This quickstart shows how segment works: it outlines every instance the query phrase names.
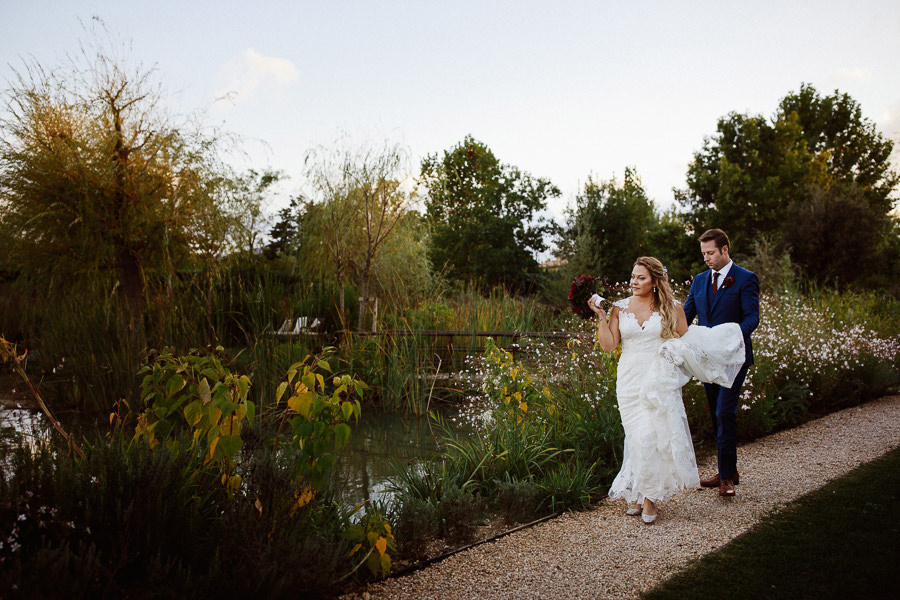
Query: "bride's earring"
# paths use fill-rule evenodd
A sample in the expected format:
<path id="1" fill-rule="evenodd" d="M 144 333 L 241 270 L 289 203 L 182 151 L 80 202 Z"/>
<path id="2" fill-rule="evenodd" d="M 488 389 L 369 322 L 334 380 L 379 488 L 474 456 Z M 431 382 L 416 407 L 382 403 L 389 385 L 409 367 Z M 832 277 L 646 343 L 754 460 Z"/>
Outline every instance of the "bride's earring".
<path id="1" fill-rule="evenodd" d="M 657 292 L 658 291 L 656 286 L 654 286 L 653 289 L 653 293 L 656 294 Z"/>

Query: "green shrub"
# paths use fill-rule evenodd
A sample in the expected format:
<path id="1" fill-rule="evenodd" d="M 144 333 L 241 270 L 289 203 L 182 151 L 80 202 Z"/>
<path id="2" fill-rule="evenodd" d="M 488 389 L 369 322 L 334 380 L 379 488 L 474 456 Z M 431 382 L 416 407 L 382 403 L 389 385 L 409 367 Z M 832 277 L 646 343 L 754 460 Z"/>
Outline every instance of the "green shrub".
<path id="1" fill-rule="evenodd" d="M 399 507 L 395 516 L 396 521 L 395 532 L 398 547 L 401 553 L 407 556 L 418 558 L 424 555 L 427 548 L 427 544 L 438 537 L 441 529 L 440 510 L 434 501 L 413 497 L 408 497 L 399 501 Z"/>
<path id="2" fill-rule="evenodd" d="M 563 510 L 584 510 L 589 508 L 594 501 L 601 497 L 602 493 L 593 473 L 596 464 L 587 465 L 577 460 L 569 460 L 561 463 L 539 481 L 539 485 L 545 492 L 542 505 L 550 514 Z"/>
<path id="3" fill-rule="evenodd" d="M 470 541 L 476 525 L 481 517 L 484 504 L 482 499 L 466 489 L 454 483 L 450 483 L 444 487 L 438 507 L 441 519 L 441 534 L 450 541 L 458 544 Z"/>
<path id="4" fill-rule="evenodd" d="M 532 479 L 516 479 L 506 472 L 503 477 L 494 481 L 494 487 L 496 491 L 495 507 L 503 517 L 507 526 L 532 520 L 540 514 L 540 508 L 543 492 L 540 486 Z"/>

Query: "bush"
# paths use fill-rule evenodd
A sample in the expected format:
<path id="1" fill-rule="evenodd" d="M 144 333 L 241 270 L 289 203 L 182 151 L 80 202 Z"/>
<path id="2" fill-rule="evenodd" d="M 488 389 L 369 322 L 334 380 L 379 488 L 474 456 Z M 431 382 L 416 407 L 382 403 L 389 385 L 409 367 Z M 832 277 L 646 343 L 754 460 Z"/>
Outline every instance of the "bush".
<path id="1" fill-rule="evenodd" d="M 544 494 L 540 486 L 531 479 L 516 479 L 507 473 L 500 479 L 495 480 L 494 484 L 496 491 L 496 502 L 495 507 L 503 517 L 507 526 L 522 522 L 530 521 L 540 514 L 540 506 Z"/>
<path id="2" fill-rule="evenodd" d="M 482 499 L 466 489 L 454 483 L 445 486 L 438 506 L 441 519 L 441 534 L 453 543 L 464 543 L 470 540 L 482 511 L 484 504 Z"/>
<path id="3" fill-rule="evenodd" d="M 407 497 L 398 502 L 400 507 L 395 516 L 396 524 L 395 529 L 399 551 L 406 556 L 417 557 L 423 556 L 427 548 L 427 544 L 439 536 L 441 528 L 440 512 L 438 506 L 431 500 L 414 497 Z"/>

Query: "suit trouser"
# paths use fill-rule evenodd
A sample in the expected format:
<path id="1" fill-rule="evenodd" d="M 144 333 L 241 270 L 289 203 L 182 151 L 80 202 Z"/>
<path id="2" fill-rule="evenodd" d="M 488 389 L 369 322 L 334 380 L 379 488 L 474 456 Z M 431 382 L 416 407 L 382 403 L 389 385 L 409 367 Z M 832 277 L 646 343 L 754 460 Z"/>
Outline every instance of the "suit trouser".
<path id="1" fill-rule="evenodd" d="M 731 479 L 737 471 L 737 426 L 736 419 L 741 390 L 750 364 L 745 364 L 738 373 L 731 388 L 727 388 L 714 384 L 704 383 L 711 418 L 716 439 L 718 462 L 718 475 L 724 479 Z"/>

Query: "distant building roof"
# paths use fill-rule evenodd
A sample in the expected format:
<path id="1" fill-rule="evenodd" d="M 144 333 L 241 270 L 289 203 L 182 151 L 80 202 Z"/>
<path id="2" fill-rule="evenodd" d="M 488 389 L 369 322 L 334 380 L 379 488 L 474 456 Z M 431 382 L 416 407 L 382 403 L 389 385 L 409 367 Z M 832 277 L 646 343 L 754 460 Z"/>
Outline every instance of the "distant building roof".
<path id="1" fill-rule="evenodd" d="M 568 260 L 564 259 L 555 258 L 545 262 L 539 265 L 541 269 L 542 268 L 547 269 L 552 269 L 559 268 L 564 265 L 567 264 Z"/>

